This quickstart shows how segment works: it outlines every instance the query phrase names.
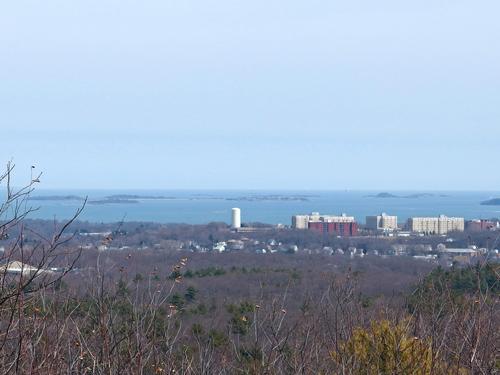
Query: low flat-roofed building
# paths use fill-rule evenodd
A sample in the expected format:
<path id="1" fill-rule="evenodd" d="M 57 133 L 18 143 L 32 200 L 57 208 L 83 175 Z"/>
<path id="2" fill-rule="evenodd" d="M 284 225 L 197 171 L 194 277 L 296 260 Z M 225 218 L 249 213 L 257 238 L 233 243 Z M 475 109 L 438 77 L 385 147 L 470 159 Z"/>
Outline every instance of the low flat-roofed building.
<path id="1" fill-rule="evenodd" d="M 476 249 L 464 248 L 446 248 L 439 251 L 441 253 L 451 254 L 468 255 L 476 255 L 480 252 Z"/>
<path id="2" fill-rule="evenodd" d="M 11 261 L 0 265 L 0 274 L 17 274 L 25 276 L 30 276 L 36 273 L 39 274 L 48 273 L 52 273 L 52 271 L 44 269 L 40 269 L 21 262 L 22 261 Z"/>

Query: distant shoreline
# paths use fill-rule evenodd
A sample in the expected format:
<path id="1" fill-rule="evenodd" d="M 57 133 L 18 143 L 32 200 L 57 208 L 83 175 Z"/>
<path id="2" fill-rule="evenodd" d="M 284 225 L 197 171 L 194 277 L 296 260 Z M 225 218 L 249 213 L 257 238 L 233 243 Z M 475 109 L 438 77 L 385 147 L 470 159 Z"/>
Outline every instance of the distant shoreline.
<path id="1" fill-rule="evenodd" d="M 449 197 L 451 196 L 446 194 L 424 193 L 417 193 L 406 195 L 396 195 L 391 193 L 385 192 L 384 192 L 374 195 L 367 195 L 364 197 L 373 198 L 379 198 L 384 199 L 393 198 L 414 199 L 429 197 L 442 197 L 444 198 Z"/>
<path id="2" fill-rule="evenodd" d="M 120 194 L 115 194 L 87 201 L 90 204 L 101 204 L 132 203 L 138 203 L 142 200 L 146 200 L 150 201 L 157 200 L 217 200 L 249 202 L 268 201 L 300 201 L 305 202 L 316 196 L 312 195 L 280 195 L 276 194 L 254 195 L 231 197 L 204 195 L 197 195 L 185 197 L 154 195 Z M 75 195 L 50 195 L 46 196 L 35 196 L 29 197 L 29 200 L 38 201 L 84 201 L 85 198 Z"/>
<path id="3" fill-rule="evenodd" d="M 73 195 L 53 195 L 51 196 L 31 196 L 27 199 L 29 200 L 36 201 L 82 201 L 86 199 L 84 198 L 79 196 Z"/>

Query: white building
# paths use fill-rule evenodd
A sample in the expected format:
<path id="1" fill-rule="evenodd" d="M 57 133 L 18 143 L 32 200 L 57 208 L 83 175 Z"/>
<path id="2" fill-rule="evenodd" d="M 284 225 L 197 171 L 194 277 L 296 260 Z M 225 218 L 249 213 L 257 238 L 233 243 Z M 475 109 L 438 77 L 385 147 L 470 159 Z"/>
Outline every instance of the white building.
<path id="1" fill-rule="evenodd" d="M 292 227 L 296 229 L 308 229 L 309 215 L 296 215 L 292 217 Z"/>
<path id="2" fill-rule="evenodd" d="M 298 215 L 292 216 L 292 228 L 299 229 L 308 229 L 310 221 L 311 222 L 339 223 L 351 223 L 355 222 L 355 218 L 352 216 L 347 216 L 345 213 L 339 216 L 331 215 L 321 215 L 317 212 L 314 212 L 309 215 Z"/>
<path id="3" fill-rule="evenodd" d="M 398 229 L 398 221 L 397 216 L 391 216 L 384 213 L 380 214 L 382 215 L 370 216 L 366 216 L 366 225 L 367 229 L 376 230 L 392 231 Z"/>
<path id="4" fill-rule="evenodd" d="M 230 250 L 243 250 L 245 247 L 244 242 L 241 240 L 234 240 L 232 239 L 227 241 L 227 246 L 228 246 Z"/>
<path id="5" fill-rule="evenodd" d="M 411 232 L 421 233 L 428 234 L 440 234 L 438 235 L 446 234 L 453 231 L 458 231 L 463 232 L 465 227 L 465 222 L 464 218 L 452 217 L 448 217 L 444 215 L 440 215 L 439 217 L 416 217 L 408 219 L 408 227 Z"/>
<path id="6" fill-rule="evenodd" d="M 28 264 L 17 261 L 11 261 L 0 265 L 0 274 L 18 274 L 23 276 L 30 277 L 35 274 L 41 275 L 42 274 L 52 273 L 52 271 L 45 269 L 34 267 Z"/>
<path id="7" fill-rule="evenodd" d="M 238 208 L 232 208 L 232 225 L 231 225 L 233 229 L 237 229 L 241 227 L 241 210 Z"/>
<path id="8" fill-rule="evenodd" d="M 329 215 L 321 216 L 319 221 L 337 223 L 351 223 L 355 222 L 355 218 L 352 216 L 348 216 L 344 213 L 339 216 Z"/>
<path id="9" fill-rule="evenodd" d="M 227 243 L 225 242 L 217 242 L 212 248 L 212 250 L 220 253 L 226 251 Z"/>

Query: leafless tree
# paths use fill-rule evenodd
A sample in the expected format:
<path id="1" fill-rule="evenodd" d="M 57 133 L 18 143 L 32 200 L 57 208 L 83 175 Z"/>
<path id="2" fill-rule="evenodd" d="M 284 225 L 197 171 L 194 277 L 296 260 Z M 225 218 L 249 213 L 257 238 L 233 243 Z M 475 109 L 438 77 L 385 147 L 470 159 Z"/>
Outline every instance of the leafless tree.
<path id="1" fill-rule="evenodd" d="M 79 216 L 84 207 L 85 203 L 75 212 L 74 216 L 56 230 L 50 239 L 29 230 L 22 222 L 33 212 L 38 208 L 33 208 L 30 204 L 29 198 L 35 187 L 40 181 L 41 174 L 33 175 L 33 166 L 29 182 L 18 188 L 13 187 L 12 178 L 15 165 L 9 162 L 4 172 L 0 177 L 0 185 L 4 185 L 5 189 L 4 199 L 0 207 L 0 239 L 8 245 L 3 246 L 3 252 L 0 257 L 0 347 L 2 369 L 6 372 L 19 372 L 22 366 L 22 361 L 31 343 L 32 323 L 25 317 L 25 312 L 33 307 L 32 301 L 43 295 L 44 290 L 58 284 L 72 269 L 80 254 L 80 250 L 61 250 L 62 245 L 66 243 L 69 237 L 63 236 L 72 222 Z M 67 263 L 61 272 L 53 272 L 51 268 L 55 261 L 62 258 L 66 259 Z M 28 248 L 25 242 L 27 232 L 35 239 Z M 11 238 L 11 233 L 17 233 L 15 237 Z"/>

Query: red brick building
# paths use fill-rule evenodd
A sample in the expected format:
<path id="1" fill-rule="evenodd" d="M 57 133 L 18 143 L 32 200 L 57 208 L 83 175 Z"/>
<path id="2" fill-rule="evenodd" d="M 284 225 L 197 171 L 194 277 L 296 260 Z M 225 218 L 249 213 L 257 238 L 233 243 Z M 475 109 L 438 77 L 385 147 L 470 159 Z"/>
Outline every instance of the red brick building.
<path id="1" fill-rule="evenodd" d="M 341 236 L 356 236 L 358 231 L 358 226 L 356 222 L 326 222 L 318 221 L 314 222 L 308 222 L 308 229 L 320 233 L 329 234 L 333 234 Z"/>
<path id="2" fill-rule="evenodd" d="M 482 220 L 476 220 L 468 221 L 467 224 L 466 229 L 470 231 L 483 231 L 492 230 L 496 228 L 497 224 L 494 222 L 490 220 L 486 220 L 480 219 Z"/>

